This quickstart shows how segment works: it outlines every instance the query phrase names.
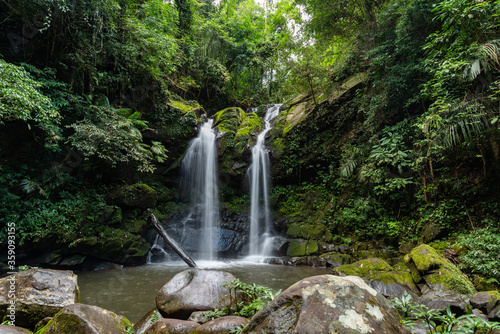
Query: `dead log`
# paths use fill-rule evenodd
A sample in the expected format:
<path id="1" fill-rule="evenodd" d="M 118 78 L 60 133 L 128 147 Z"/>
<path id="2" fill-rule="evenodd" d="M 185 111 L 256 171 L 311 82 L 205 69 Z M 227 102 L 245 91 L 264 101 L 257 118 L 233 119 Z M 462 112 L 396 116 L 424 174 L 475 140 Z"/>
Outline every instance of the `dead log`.
<path id="1" fill-rule="evenodd" d="M 162 236 L 165 241 L 182 259 L 187 264 L 191 267 L 196 268 L 197 266 L 193 259 L 188 255 L 184 252 L 177 242 L 168 235 L 165 230 L 162 226 L 158 221 L 154 214 L 148 209 L 150 213 L 151 219 L 155 228 L 157 229 L 158 233 Z"/>

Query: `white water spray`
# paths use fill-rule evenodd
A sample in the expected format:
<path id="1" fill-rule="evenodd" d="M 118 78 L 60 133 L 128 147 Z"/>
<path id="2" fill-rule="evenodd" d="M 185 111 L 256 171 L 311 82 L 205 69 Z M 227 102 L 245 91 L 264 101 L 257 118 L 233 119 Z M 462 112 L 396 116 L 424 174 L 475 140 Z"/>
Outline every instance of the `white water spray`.
<path id="1" fill-rule="evenodd" d="M 215 132 L 212 128 L 213 124 L 213 120 L 209 120 L 202 126 L 198 135 L 191 143 L 183 160 L 182 164 L 185 186 L 190 196 L 191 203 L 195 214 L 191 213 L 191 216 L 199 217 L 201 227 L 200 234 L 199 259 L 204 260 L 213 261 L 216 257 L 216 232 L 219 219 L 219 206 L 217 180 L 217 163 L 216 136 Z"/>
<path id="2" fill-rule="evenodd" d="M 249 169 L 250 181 L 251 188 L 250 193 L 251 206 L 250 215 L 249 256 L 267 256 L 266 239 L 271 236 L 272 230 L 272 225 L 271 210 L 269 202 L 270 174 L 270 164 L 268 151 L 265 146 L 265 138 L 268 131 L 272 128 L 271 121 L 279 115 L 281 105 L 273 105 L 267 109 L 264 119 L 265 125 L 264 130 L 258 135 L 256 144 L 252 149 L 252 163 Z"/>

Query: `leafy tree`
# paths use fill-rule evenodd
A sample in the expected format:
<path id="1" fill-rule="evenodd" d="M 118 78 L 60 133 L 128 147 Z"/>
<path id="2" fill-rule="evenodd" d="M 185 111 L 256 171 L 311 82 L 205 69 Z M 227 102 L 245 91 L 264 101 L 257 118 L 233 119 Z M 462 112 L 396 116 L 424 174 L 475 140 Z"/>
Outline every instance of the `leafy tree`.
<path id="1" fill-rule="evenodd" d="M 0 58 L 0 124 L 11 121 L 20 120 L 28 123 L 28 128 L 32 122 L 46 133 L 46 143 L 56 143 L 60 138 L 60 129 L 58 126 L 61 118 L 59 113 L 51 103 L 51 100 L 40 92 L 41 83 L 36 81 L 21 67 L 6 62 Z"/>

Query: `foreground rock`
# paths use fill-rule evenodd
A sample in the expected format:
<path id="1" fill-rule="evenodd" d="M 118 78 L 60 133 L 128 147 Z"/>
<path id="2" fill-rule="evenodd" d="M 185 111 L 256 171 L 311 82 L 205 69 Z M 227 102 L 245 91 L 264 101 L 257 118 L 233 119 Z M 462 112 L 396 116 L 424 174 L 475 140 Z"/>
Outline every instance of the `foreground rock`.
<path id="1" fill-rule="evenodd" d="M 369 334 L 395 334 L 410 333 L 410 331 L 402 326 L 396 311 L 387 299 L 364 282 L 361 278 L 352 276 L 344 277 L 329 275 L 309 277 L 294 284 L 256 314 L 251 320 L 244 333 L 270 333 L 279 334 L 283 333 L 312 334 L 320 333 Z"/>
<path id="2" fill-rule="evenodd" d="M 177 319 L 162 319 L 155 322 L 147 328 L 144 334 L 161 334 L 165 333 L 186 334 L 190 333 L 200 327 L 198 323 L 191 321 L 181 320 Z M 136 333 L 143 333 L 139 331 L 136 331 Z"/>
<path id="3" fill-rule="evenodd" d="M 137 322 L 134 324 L 135 332 L 138 333 L 144 333 L 147 328 L 156 321 L 161 319 L 163 318 L 159 312 L 156 308 L 155 308 L 151 310 L 145 315 Z"/>
<path id="4" fill-rule="evenodd" d="M 92 334 L 127 334 L 127 329 L 132 324 L 124 317 L 99 307 L 83 304 L 73 304 L 65 307 L 59 312 L 55 316 L 52 320 L 37 333 L 40 334 L 75 334 L 79 333 Z"/>
<path id="5" fill-rule="evenodd" d="M 361 277 L 372 287 L 388 299 L 398 298 L 405 294 L 410 294 L 414 296 L 420 295 L 420 291 L 414 282 L 408 268 L 397 270 L 383 260 L 378 258 L 368 258 L 370 259 L 361 260 L 349 265 L 342 265 L 332 271 L 341 275 L 342 276 L 357 276 Z"/>
<path id="6" fill-rule="evenodd" d="M 14 326 L 0 325 L 0 333 L 5 334 L 32 334 L 32 332 L 26 329 L 19 327 Z"/>
<path id="7" fill-rule="evenodd" d="M 245 318 L 237 316 L 227 316 L 218 318 L 208 322 L 202 325 L 197 329 L 196 333 L 203 334 L 223 334 L 230 333 L 237 328 L 248 324 L 249 320 Z"/>
<path id="8" fill-rule="evenodd" d="M 156 297 L 156 305 L 161 314 L 166 318 L 188 319 L 191 314 L 196 311 L 206 311 L 224 307 L 229 304 L 229 291 L 224 284 L 232 281 L 236 278 L 232 274 L 225 272 L 213 270 L 191 269 L 182 272 L 174 276 L 170 281 L 166 283 L 158 293 Z"/>
<path id="9" fill-rule="evenodd" d="M 77 276 L 70 271 L 61 271 L 46 269 L 30 269 L 30 270 L 19 272 L 13 275 L 0 279 L 0 319 L 9 319 L 10 309 L 8 309 L 10 302 L 9 293 L 11 286 L 11 282 L 15 282 L 15 294 L 16 298 L 15 317 L 15 323 L 19 326 L 33 329 L 36 324 L 44 318 L 53 316 L 65 306 L 71 304 L 79 302 L 80 298 L 79 289 L 77 283 Z"/>

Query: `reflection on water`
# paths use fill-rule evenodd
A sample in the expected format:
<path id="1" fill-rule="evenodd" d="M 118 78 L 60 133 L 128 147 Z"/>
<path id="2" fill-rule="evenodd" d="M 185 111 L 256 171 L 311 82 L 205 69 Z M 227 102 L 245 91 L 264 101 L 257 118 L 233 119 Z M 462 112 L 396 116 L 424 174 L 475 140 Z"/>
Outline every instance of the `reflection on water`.
<path id="1" fill-rule="evenodd" d="M 155 306 L 155 297 L 160 288 L 177 273 L 189 269 L 183 261 L 171 263 L 153 264 L 137 267 L 128 267 L 121 270 L 112 270 L 78 273 L 78 283 L 81 290 L 81 303 L 95 305 L 125 316 L 134 323 Z M 208 262 L 198 261 L 198 267 L 205 269 L 216 269 L 230 272 L 236 277 L 249 284 L 254 283 L 270 287 L 275 291 L 280 289 L 284 290 L 294 283 L 306 277 L 328 273 L 330 271 L 324 268 L 296 267 L 272 265 L 241 261 L 233 262 Z"/>

